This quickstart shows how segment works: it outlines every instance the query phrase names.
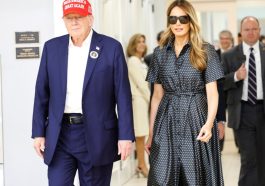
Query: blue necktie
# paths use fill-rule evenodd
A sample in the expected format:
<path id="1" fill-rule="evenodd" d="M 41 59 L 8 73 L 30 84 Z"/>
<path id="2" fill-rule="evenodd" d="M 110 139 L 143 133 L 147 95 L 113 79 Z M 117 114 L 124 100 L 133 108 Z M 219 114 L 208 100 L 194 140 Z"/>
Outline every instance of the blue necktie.
<path id="1" fill-rule="evenodd" d="M 248 101 L 253 104 L 256 104 L 257 100 L 257 91 L 256 74 L 256 70 L 255 57 L 253 52 L 253 48 L 251 46 L 250 51 L 249 60 L 249 64 L 248 81 Z"/>

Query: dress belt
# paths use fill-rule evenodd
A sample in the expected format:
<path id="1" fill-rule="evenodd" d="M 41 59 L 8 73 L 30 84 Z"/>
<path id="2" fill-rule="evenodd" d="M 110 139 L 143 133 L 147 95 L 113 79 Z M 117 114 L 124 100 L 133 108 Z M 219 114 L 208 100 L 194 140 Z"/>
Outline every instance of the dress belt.
<path id="1" fill-rule="evenodd" d="M 83 115 L 79 113 L 65 113 L 63 116 L 63 123 L 66 124 L 83 124 Z"/>
<path id="2" fill-rule="evenodd" d="M 205 90 L 200 90 L 198 91 L 189 91 L 185 92 L 171 91 L 165 91 L 165 94 L 174 95 L 176 96 L 181 95 L 187 95 L 192 96 L 197 94 L 201 94 L 205 92 Z"/>

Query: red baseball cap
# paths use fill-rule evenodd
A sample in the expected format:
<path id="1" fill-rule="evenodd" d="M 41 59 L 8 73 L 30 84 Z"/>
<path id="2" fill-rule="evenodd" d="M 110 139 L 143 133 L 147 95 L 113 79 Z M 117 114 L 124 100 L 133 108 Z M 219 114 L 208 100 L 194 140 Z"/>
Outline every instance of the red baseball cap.
<path id="1" fill-rule="evenodd" d="M 64 0 L 63 5 L 63 16 L 68 15 L 66 14 L 74 13 L 78 14 L 82 16 L 92 15 L 92 10 L 91 5 L 88 0 Z"/>

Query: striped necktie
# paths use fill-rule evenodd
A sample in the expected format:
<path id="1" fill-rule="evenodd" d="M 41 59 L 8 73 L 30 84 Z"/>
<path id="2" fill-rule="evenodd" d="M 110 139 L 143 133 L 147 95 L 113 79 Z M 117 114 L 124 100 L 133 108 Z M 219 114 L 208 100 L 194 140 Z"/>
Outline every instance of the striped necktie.
<path id="1" fill-rule="evenodd" d="M 248 80 L 248 101 L 253 104 L 256 104 L 257 100 L 257 91 L 256 74 L 256 70 L 255 57 L 253 52 L 253 48 L 252 47 L 250 48 L 249 63 Z"/>

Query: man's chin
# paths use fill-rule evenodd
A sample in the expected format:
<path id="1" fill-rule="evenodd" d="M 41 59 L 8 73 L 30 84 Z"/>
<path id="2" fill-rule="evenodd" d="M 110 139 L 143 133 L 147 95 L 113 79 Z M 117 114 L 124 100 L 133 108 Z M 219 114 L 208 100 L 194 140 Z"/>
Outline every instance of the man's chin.
<path id="1" fill-rule="evenodd" d="M 70 35 L 72 35 L 70 36 L 74 38 L 78 38 L 82 35 L 79 33 L 72 32 Z"/>

